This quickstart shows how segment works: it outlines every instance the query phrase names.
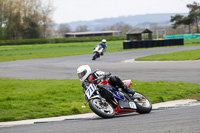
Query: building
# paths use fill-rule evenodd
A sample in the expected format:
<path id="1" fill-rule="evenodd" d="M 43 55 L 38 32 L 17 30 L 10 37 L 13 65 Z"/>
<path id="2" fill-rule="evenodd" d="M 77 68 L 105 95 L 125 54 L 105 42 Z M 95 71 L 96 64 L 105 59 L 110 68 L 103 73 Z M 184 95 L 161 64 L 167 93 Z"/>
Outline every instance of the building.
<path id="1" fill-rule="evenodd" d="M 134 40 L 152 40 L 152 31 L 149 30 L 149 29 L 146 29 L 138 31 L 134 31 L 132 32 L 127 34 L 127 40 L 133 41 Z"/>
<path id="2" fill-rule="evenodd" d="M 86 32 L 79 32 L 69 33 L 65 33 L 65 35 L 64 35 L 66 38 L 71 37 L 89 37 L 104 36 L 108 36 L 121 35 L 121 32 L 117 31 L 90 31 Z"/>

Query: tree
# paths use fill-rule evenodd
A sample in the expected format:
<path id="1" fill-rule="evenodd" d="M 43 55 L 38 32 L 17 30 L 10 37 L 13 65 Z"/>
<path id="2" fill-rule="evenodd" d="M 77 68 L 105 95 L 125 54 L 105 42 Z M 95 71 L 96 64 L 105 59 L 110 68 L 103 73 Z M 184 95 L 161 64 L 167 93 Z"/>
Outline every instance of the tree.
<path id="1" fill-rule="evenodd" d="M 190 18 L 194 18 L 193 19 L 196 26 L 196 32 L 199 33 L 199 29 L 200 15 L 200 4 L 196 2 L 192 3 L 194 4 L 188 4 L 187 6 L 189 9 L 190 10 L 189 15 Z"/>
<path id="2" fill-rule="evenodd" d="M 51 4 L 50 0 L 46 0 L 44 4 L 44 0 L 0 0 L 0 14 L 1 12 L 0 18 L 0 35 L 1 37 L 4 31 L 4 36 L 8 39 L 32 38 L 46 37 L 45 36 L 45 34 L 48 29 L 53 23 L 51 19 L 51 15 L 53 11 L 52 2 Z M 2 28 L 5 30 L 1 30 Z"/>
<path id="3" fill-rule="evenodd" d="M 183 18 L 182 21 L 183 24 L 188 26 L 188 31 L 190 35 L 191 32 L 191 28 L 194 21 L 192 18 L 193 17 L 187 16 Z"/>
<path id="4" fill-rule="evenodd" d="M 172 28 L 176 29 L 177 27 L 181 25 L 185 25 L 188 26 L 188 32 L 191 33 L 191 27 L 193 23 L 194 22 L 192 17 L 188 16 L 184 17 L 183 15 L 176 14 L 178 15 L 172 16 L 171 17 L 170 23 L 171 22 L 175 22 L 172 24 Z"/>
<path id="5" fill-rule="evenodd" d="M 121 32 L 123 36 L 124 34 L 125 36 L 125 34 L 133 29 L 133 27 L 129 25 L 122 22 L 117 22 L 119 23 L 116 23 L 112 25 L 111 26 L 104 29 L 102 30 L 116 30 Z"/>
<path id="6" fill-rule="evenodd" d="M 52 5 L 51 1 L 47 0 L 42 2 L 44 2 L 44 3 L 41 7 L 41 20 L 43 32 L 42 33 L 43 37 L 46 37 L 46 31 L 48 28 L 49 27 L 53 26 L 53 22 L 51 18 L 52 13 L 54 10 L 53 6 Z"/>
<path id="7" fill-rule="evenodd" d="M 58 30 L 57 30 L 59 34 L 60 38 L 62 35 L 63 37 L 65 33 L 71 32 L 71 29 L 69 25 L 67 24 L 61 24 L 58 26 Z"/>
<path id="8" fill-rule="evenodd" d="M 65 34 L 63 33 L 71 32 L 71 28 L 70 27 L 68 24 L 60 24 L 58 28 L 59 33 Z"/>
<path id="9" fill-rule="evenodd" d="M 184 17 L 183 15 L 176 14 L 178 15 L 172 16 L 171 17 L 170 23 L 171 22 L 173 22 L 172 27 L 172 28 L 176 29 L 178 26 L 182 24 L 182 21 Z"/>
<path id="10" fill-rule="evenodd" d="M 190 11 L 189 10 L 189 15 L 187 16 L 180 15 L 178 14 L 174 16 L 171 16 L 171 20 L 169 21 L 173 22 L 172 27 L 172 28 L 176 29 L 177 27 L 181 25 L 185 25 L 188 26 L 188 30 L 190 34 L 191 32 L 191 28 L 193 24 L 196 26 L 196 32 L 199 33 L 199 29 L 200 15 L 200 4 L 196 2 L 192 3 L 194 4 L 188 4 L 187 7 L 188 7 Z"/>
<path id="11" fill-rule="evenodd" d="M 86 25 L 80 25 L 82 26 L 78 26 L 76 29 L 76 32 L 84 32 L 89 31 L 88 28 L 88 26 Z"/>
<path id="12" fill-rule="evenodd" d="M 4 0 L 0 0 L 0 39 L 4 39 L 5 35 L 4 32 L 5 34 L 5 27 L 6 19 L 5 19 L 7 14 L 5 13 L 6 7 L 5 9 L 6 5 L 6 2 Z"/>

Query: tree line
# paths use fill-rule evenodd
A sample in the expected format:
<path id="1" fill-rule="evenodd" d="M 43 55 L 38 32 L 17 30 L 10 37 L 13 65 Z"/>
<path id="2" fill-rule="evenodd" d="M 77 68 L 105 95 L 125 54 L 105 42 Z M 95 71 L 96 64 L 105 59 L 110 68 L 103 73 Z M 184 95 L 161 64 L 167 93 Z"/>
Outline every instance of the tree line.
<path id="1" fill-rule="evenodd" d="M 191 33 L 193 28 L 194 29 L 196 30 L 193 32 L 199 33 L 199 29 L 200 17 L 200 4 L 196 2 L 192 3 L 194 4 L 188 4 L 187 6 L 189 9 L 189 14 L 186 16 L 185 16 L 178 14 L 174 16 L 171 16 L 171 20 L 169 21 L 173 22 L 172 27 L 175 29 L 180 26 L 184 25 L 188 27 L 188 33 Z"/>
<path id="2" fill-rule="evenodd" d="M 52 19 L 52 15 L 54 11 L 51 0 L 0 0 L 0 39 L 22 39 L 43 38 L 47 38 L 51 30 L 53 29 L 54 23 Z M 161 26 L 156 23 L 152 23 L 145 27 L 150 29 L 155 34 L 157 30 L 164 29 L 167 31 L 167 34 L 177 34 L 190 33 L 194 32 L 199 33 L 200 11 L 200 4 L 196 2 L 192 4 L 188 4 L 189 11 L 188 16 L 184 16 L 179 14 L 171 17 L 172 26 Z M 122 35 L 124 35 L 129 32 L 139 30 L 145 28 L 143 27 L 134 27 L 130 25 L 123 22 L 119 22 L 110 26 L 98 27 L 96 29 L 97 31 L 110 30 L 116 30 L 121 31 Z M 73 32 L 68 24 L 60 24 L 57 32 L 60 33 L 60 37 L 68 32 Z M 87 25 L 81 25 L 76 28 L 75 32 L 79 32 L 90 31 Z"/>
<path id="3" fill-rule="evenodd" d="M 51 17 L 52 14 L 54 9 L 50 0 L 45 0 L 47 1 L 41 0 L 0 0 L 0 39 L 18 39 L 39 38 L 45 38 L 47 34 L 47 30 L 53 25 L 52 16 Z"/>

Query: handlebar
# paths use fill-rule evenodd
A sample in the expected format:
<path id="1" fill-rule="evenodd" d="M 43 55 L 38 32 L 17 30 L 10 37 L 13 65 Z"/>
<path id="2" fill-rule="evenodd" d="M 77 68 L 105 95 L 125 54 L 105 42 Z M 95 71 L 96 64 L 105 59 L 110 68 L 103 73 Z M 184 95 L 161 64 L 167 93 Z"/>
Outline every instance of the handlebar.
<path id="1" fill-rule="evenodd" d="M 92 84 L 97 84 L 102 80 L 100 79 L 105 79 L 109 77 L 111 74 L 110 72 L 106 72 L 106 73 L 96 79 L 92 81 Z M 83 82 L 82 85 L 83 89 L 86 88 L 87 88 L 87 85 L 88 87 L 90 83 L 86 82 Z"/>

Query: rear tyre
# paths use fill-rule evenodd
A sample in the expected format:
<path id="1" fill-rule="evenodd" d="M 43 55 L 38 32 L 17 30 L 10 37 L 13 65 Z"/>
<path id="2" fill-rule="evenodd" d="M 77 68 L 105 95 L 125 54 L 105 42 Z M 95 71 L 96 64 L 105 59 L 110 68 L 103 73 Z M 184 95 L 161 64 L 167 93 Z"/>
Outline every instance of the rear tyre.
<path id="1" fill-rule="evenodd" d="M 91 99 L 89 102 L 89 106 L 94 113 L 103 118 L 113 118 L 115 116 L 115 112 L 112 106 L 108 103 L 106 102 L 104 105 L 100 99 Z"/>
<path id="2" fill-rule="evenodd" d="M 148 98 L 144 95 L 141 93 L 136 91 L 134 95 L 135 96 L 140 96 L 144 99 L 135 99 L 134 102 L 136 103 L 137 109 L 136 111 L 141 114 L 150 113 L 152 109 L 152 104 Z"/>

